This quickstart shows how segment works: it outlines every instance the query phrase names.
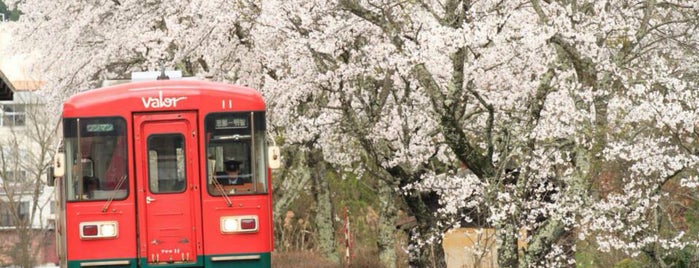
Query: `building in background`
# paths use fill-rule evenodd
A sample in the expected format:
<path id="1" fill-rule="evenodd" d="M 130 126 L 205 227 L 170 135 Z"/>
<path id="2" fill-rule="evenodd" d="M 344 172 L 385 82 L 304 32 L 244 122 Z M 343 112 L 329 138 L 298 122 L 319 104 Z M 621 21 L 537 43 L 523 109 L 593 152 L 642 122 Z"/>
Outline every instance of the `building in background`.
<path id="1" fill-rule="evenodd" d="M 44 172 L 44 167 L 31 160 L 37 156 L 41 146 L 32 138 L 30 129 L 37 123 L 29 113 L 45 104 L 37 92 L 43 83 L 29 79 L 22 71 L 24 61 L 18 60 L 25 57 L 13 55 L 1 55 L 7 51 L 3 48 L 11 38 L 0 28 L 0 150 L 2 150 L 0 166 L 0 267 L 18 265 L 15 260 L 18 246 L 25 244 L 30 248 L 31 255 L 36 265 L 57 262 L 55 247 L 55 220 L 54 211 L 55 207 L 53 187 L 46 186 L 45 180 L 41 180 L 37 189 L 37 178 Z M 34 194 L 38 188 L 38 197 Z"/>

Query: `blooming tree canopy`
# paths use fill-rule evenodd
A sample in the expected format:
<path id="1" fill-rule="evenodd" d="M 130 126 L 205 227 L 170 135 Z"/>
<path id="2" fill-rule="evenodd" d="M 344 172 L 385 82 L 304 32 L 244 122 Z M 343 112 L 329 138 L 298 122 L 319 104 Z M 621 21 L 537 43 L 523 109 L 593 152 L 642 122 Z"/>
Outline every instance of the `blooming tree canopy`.
<path id="1" fill-rule="evenodd" d="M 395 176 L 400 171 L 421 177 L 415 181 L 400 180 L 403 191 L 419 190 L 439 193 L 442 216 L 451 215 L 466 223 L 485 213 L 487 224 L 499 229 L 499 260 L 502 266 L 572 263 L 573 233 L 582 238 L 594 233 L 600 250 L 619 249 L 633 256 L 642 252 L 663 263 L 661 252 L 671 252 L 696 241 L 696 236 L 687 237 L 671 212 L 672 192 L 678 189 L 696 197 L 697 131 L 698 124 L 696 84 L 697 40 L 697 4 L 691 1 L 656 2 L 650 1 L 415 1 L 348 1 L 329 2 L 322 1 L 264 1 L 256 29 L 264 39 L 256 39 L 266 66 L 276 75 L 264 87 L 276 89 L 277 112 L 294 121 L 283 122 L 290 139 L 317 140 L 328 161 L 349 164 L 367 156 Z M 433 163 L 447 164 L 455 159 L 465 164 L 472 173 L 442 173 Z M 517 239 L 526 240 L 529 246 L 519 261 Z M 526 237 L 517 237 L 521 229 L 527 233 Z M 675 232 L 662 231 L 668 224 Z"/>
<path id="2" fill-rule="evenodd" d="M 204 75 L 260 88 L 270 105 L 271 123 L 287 142 L 313 144 L 328 162 L 380 177 L 395 196 L 401 196 L 414 213 L 432 212 L 418 217 L 420 240 L 413 245 L 418 250 L 429 238 L 428 231 L 442 232 L 461 223 L 495 227 L 498 232 L 498 260 L 502 266 L 560 265 L 574 262 L 575 239 L 592 239 L 601 251 L 620 250 L 630 255 L 644 254 L 662 264 L 664 254 L 696 242 L 697 235 L 685 233 L 678 201 L 697 199 L 699 119 L 697 84 L 699 4 L 690 0 L 553 1 L 527 0 L 507 1 L 481 0 L 401 1 L 369 0 L 307 1 L 226 1 L 104 0 L 89 4 L 67 1 L 24 0 L 19 44 L 44 55 L 49 85 L 57 97 L 92 86 L 99 80 L 123 75 L 129 71 L 156 67 L 161 60 L 197 75 Z M 528 247 L 518 254 L 517 240 L 525 240 Z M 429 196 L 435 197 L 436 209 L 429 209 Z M 470 172 L 457 171 L 462 163 Z"/>
<path id="3" fill-rule="evenodd" d="M 86 3 L 78 1 L 30 1 L 20 1 L 19 7 L 24 14 L 19 28 L 14 35 L 17 52 L 30 52 L 36 54 L 40 64 L 35 64 L 36 72 L 43 72 L 48 85 L 58 102 L 77 91 L 97 87 L 102 80 L 128 78 L 131 71 L 159 71 L 162 62 L 169 69 L 177 68 L 189 75 L 212 76 L 216 79 L 236 80 L 244 84 L 252 76 L 239 73 L 259 63 L 249 60 L 251 55 L 245 55 L 250 41 L 245 39 L 245 15 L 236 12 L 238 5 L 225 1 L 173 1 L 151 0 L 146 1 L 116 0 L 103 0 Z"/>

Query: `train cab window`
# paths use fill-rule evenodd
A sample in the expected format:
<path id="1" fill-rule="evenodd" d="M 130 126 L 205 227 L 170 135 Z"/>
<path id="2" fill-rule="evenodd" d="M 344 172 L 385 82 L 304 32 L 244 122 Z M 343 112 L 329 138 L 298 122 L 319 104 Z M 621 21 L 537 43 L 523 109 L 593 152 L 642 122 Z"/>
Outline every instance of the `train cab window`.
<path id="1" fill-rule="evenodd" d="M 207 191 L 213 196 L 268 193 L 267 178 L 265 125 L 263 112 L 246 113 L 219 113 L 208 115 L 205 120 L 206 136 L 207 178 Z"/>
<path id="2" fill-rule="evenodd" d="M 185 166 L 185 146 L 184 137 L 180 134 L 160 134 L 148 136 L 148 178 L 149 188 L 152 193 L 173 193 L 184 192 L 186 185 Z"/>
<path id="3" fill-rule="evenodd" d="M 119 199 L 126 198 L 128 191 L 128 165 L 126 131 L 126 126 L 124 118 L 110 117 L 101 118 L 68 118 L 63 120 L 63 127 L 65 142 L 65 158 L 66 168 L 64 178 L 66 187 L 64 187 L 67 201 L 85 201 Z"/>

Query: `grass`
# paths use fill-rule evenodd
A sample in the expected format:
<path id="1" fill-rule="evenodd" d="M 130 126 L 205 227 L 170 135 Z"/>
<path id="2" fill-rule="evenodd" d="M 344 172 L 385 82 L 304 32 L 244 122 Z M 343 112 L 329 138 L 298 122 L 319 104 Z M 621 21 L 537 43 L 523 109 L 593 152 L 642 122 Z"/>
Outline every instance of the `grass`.
<path id="1" fill-rule="evenodd" d="M 359 249 L 354 255 L 349 266 L 346 266 L 341 263 L 333 263 L 324 258 L 320 253 L 313 251 L 299 251 L 277 252 L 272 252 L 272 266 L 276 268 L 296 268 L 303 267 L 326 268 L 338 268 L 347 267 L 352 268 L 377 267 L 381 267 L 376 251 Z"/>

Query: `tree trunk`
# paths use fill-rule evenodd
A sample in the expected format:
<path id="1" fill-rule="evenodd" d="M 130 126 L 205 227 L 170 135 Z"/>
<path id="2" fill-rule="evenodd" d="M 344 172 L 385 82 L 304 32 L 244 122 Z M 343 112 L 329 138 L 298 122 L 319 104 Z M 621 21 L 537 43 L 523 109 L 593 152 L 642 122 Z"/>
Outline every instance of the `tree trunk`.
<path id="1" fill-rule="evenodd" d="M 385 268 L 396 267 L 395 236 L 395 225 L 397 217 L 397 213 L 395 205 L 394 195 L 395 191 L 393 190 L 392 186 L 380 179 L 378 181 L 378 196 L 380 205 L 379 210 L 379 218 L 384 220 L 379 221 L 377 244 L 379 252 L 380 261 Z"/>
<path id="2" fill-rule="evenodd" d="M 318 247 L 323 256 L 335 263 L 340 263 L 338 252 L 336 251 L 335 242 L 333 220 L 333 206 L 331 201 L 330 190 L 327 173 L 327 164 L 323 159 L 322 152 L 314 150 L 308 158 L 310 163 L 316 163 L 311 175 L 314 189 L 313 194 L 316 205 L 315 224 L 317 229 L 318 239 Z"/>
<path id="3" fill-rule="evenodd" d="M 437 220 L 434 213 L 438 207 L 438 196 L 433 193 L 425 193 L 413 192 L 412 194 L 404 196 L 404 200 L 410 209 L 410 212 L 415 216 L 416 222 L 416 226 L 407 230 L 410 236 L 409 247 L 418 251 L 410 253 L 415 255 L 411 256 L 409 263 L 411 267 L 446 267 L 444 252 L 439 239 L 431 240 L 433 242 L 429 245 L 421 245 L 421 241 L 427 241 L 435 232 L 429 228 L 437 226 Z"/>
<path id="4" fill-rule="evenodd" d="M 310 174 L 302 171 L 307 169 L 306 168 L 305 154 L 301 152 L 296 148 L 292 146 L 286 148 L 285 158 L 290 160 L 283 165 L 283 170 L 277 177 L 273 177 L 273 180 L 277 182 L 274 191 L 274 201 L 273 215 L 283 215 L 293 201 L 297 199 L 303 188 L 310 180 Z"/>
<path id="5" fill-rule="evenodd" d="M 495 230 L 498 248 L 498 263 L 499 267 L 504 268 L 513 268 L 518 266 L 518 262 L 517 235 L 517 227 L 513 224 L 504 223 Z"/>
<path id="6" fill-rule="evenodd" d="M 30 252 L 32 249 L 32 245 L 31 241 L 32 237 L 30 228 L 24 223 L 20 223 L 24 226 L 18 226 L 16 231 L 18 241 L 12 248 L 11 252 L 13 252 L 12 257 L 14 263 L 18 264 L 22 267 L 35 267 L 35 261 L 34 257 Z"/>
<path id="7" fill-rule="evenodd" d="M 291 205 L 300 195 L 304 191 L 303 188 L 311 183 L 311 176 L 306 164 L 306 154 L 292 145 L 284 149 L 285 159 L 288 159 L 283 166 L 283 169 L 279 172 L 278 176 L 273 178 L 275 186 L 273 193 L 274 195 L 273 214 L 275 225 L 275 249 L 280 250 L 287 250 L 285 243 L 286 240 L 285 233 L 283 226 L 284 217 Z"/>
<path id="8" fill-rule="evenodd" d="M 543 260 L 550 249 L 551 245 L 555 244 L 560 238 L 566 234 L 563 224 L 558 220 L 550 219 L 550 222 L 534 234 L 524 255 L 519 267 L 527 267 L 537 264 L 537 260 Z"/>

